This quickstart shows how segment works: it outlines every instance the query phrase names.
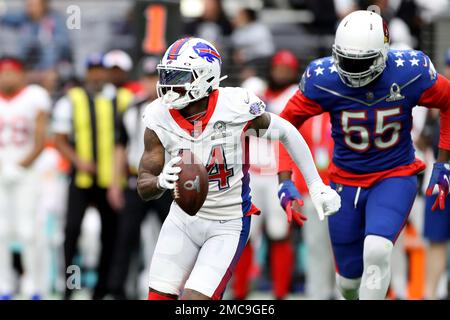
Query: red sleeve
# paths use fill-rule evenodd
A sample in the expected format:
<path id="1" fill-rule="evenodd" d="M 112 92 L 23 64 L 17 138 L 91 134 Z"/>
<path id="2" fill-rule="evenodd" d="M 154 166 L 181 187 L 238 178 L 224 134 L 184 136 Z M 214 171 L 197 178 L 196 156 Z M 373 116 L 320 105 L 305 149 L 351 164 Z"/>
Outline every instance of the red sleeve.
<path id="1" fill-rule="evenodd" d="M 437 81 L 429 88 L 423 92 L 419 100 L 418 105 L 427 107 L 440 109 L 440 137 L 439 148 L 447 150 L 450 150 L 450 81 L 443 76 L 439 74 Z"/>
<path id="2" fill-rule="evenodd" d="M 313 116 L 318 115 L 324 112 L 323 108 L 316 102 L 308 98 L 299 90 L 290 98 L 290 99 L 281 113 L 280 116 L 285 119 L 292 123 L 296 128 L 300 128 L 303 123 L 308 119 Z"/>
<path id="3" fill-rule="evenodd" d="M 288 121 L 293 124 L 296 128 L 300 129 L 304 122 L 313 116 L 318 115 L 324 112 L 323 108 L 316 102 L 308 98 L 298 89 L 297 92 L 291 97 L 283 111 L 281 112 L 280 116 Z M 284 146 L 280 142 L 279 151 L 279 163 L 278 172 L 287 171 L 292 171 L 292 169 L 295 165 L 294 161 L 290 157 Z"/>

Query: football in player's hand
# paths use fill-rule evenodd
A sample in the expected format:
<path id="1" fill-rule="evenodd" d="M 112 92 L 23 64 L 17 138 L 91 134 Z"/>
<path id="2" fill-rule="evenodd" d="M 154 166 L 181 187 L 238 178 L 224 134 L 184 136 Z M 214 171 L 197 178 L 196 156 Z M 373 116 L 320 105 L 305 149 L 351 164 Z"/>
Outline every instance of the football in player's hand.
<path id="1" fill-rule="evenodd" d="M 182 169 L 179 175 L 179 179 L 175 182 L 175 187 L 172 194 L 175 201 L 187 214 L 194 216 L 200 209 L 203 205 L 208 193 L 208 175 L 205 167 L 199 159 L 189 150 L 183 150 L 180 154 L 182 160 L 177 165 Z"/>

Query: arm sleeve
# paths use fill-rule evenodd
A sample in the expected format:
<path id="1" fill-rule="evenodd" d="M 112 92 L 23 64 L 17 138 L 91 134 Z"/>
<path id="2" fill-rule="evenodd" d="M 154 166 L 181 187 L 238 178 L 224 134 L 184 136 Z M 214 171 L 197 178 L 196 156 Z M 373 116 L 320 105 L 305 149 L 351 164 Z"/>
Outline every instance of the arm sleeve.
<path id="1" fill-rule="evenodd" d="M 163 115 L 161 115 L 160 108 L 156 105 L 157 101 L 155 101 L 148 105 L 147 105 L 142 117 L 142 120 L 144 124 L 148 129 L 153 130 L 158 137 L 162 145 L 163 145 L 166 149 L 170 139 L 168 137 L 167 132 L 163 131 L 163 126 L 158 122 L 163 121 Z"/>
<path id="2" fill-rule="evenodd" d="M 306 97 L 299 89 L 290 99 L 281 113 L 280 116 L 288 121 L 292 124 L 297 128 L 300 128 L 305 121 L 314 116 L 320 114 L 324 112 L 323 108 L 315 101 Z"/>
<path id="3" fill-rule="evenodd" d="M 270 113 L 270 118 L 271 118 L 269 127 L 263 136 L 265 138 L 272 140 L 279 140 L 284 146 L 300 170 L 308 187 L 313 183 L 317 181 L 322 181 L 315 166 L 313 158 L 307 144 L 298 130 L 290 123 L 284 119 L 274 114 Z"/>
<path id="4" fill-rule="evenodd" d="M 280 115 L 283 118 L 290 122 L 295 127 L 299 129 L 303 124 L 307 120 L 312 117 L 320 114 L 324 112 L 323 108 L 315 101 L 306 97 L 299 89 L 290 99 L 287 104 L 285 108 Z M 294 164 L 288 153 L 285 149 L 283 145 L 280 144 L 279 149 L 280 150 L 279 157 L 279 172 L 286 171 L 291 171 Z"/>
<path id="5" fill-rule="evenodd" d="M 435 83 L 430 87 L 424 91 L 419 99 L 418 105 L 424 106 L 430 108 L 436 108 L 440 110 L 440 135 L 439 148 L 447 150 L 450 150 L 450 81 L 443 76 L 439 74 Z"/>

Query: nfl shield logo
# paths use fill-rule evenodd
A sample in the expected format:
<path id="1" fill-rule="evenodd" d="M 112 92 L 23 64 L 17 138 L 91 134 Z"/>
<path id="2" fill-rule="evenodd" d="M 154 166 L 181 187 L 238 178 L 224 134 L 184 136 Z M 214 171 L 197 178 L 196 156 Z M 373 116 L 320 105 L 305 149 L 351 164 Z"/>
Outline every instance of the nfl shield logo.
<path id="1" fill-rule="evenodd" d="M 258 101 L 260 102 L 256 102 L 250 105 L 250 109 L 249 110 L 250 114 L 255 115 L 260 115 L 262 112 L 264 108 L 263 107 L 264 105 L 262 101 Z"/>

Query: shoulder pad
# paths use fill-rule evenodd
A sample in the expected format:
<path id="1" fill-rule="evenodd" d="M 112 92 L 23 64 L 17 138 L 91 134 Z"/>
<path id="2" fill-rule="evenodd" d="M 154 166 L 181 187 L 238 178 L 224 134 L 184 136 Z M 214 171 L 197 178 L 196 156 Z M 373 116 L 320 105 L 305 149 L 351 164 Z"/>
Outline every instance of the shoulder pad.
<path id="1" fill-rule="evenodd" d="M 309 98 L 315 99 L 318 92 L 314 85 L 323 85 L 327 87 L 329 83 L 333 83 L 339 77 L 335 66 L 332 57 L 327 57 L 319 59 L 313 61 L 308 65 L 303 74 L 299 86 L 299 88 L 302 93 Z"/>
<path id="2" fill-rule="evenodd" d="M 252 92 L 246 89 L 235 87 L 228 87 L 224 88 L 221 88 L 219 95 L 219 101 L 222 101 L 229 110 L 239 115 L 243 121 L 248 121 L 259 116 L 264 113 L 266 108 L 265 103 Z"/>
<path id="3" fill-rule="evenodd" d="M 421 51 L 413 50 L 390 50 L 388 54 L 388 63 L 392 64 L 394 70 L 397 70 L 404 73 L 414 75 L 421 74 L 421 81 L 430 82 L 434 82 L 437 78 L 437 73 L 433 64 L 430 59 L 426 54 Z"/>

